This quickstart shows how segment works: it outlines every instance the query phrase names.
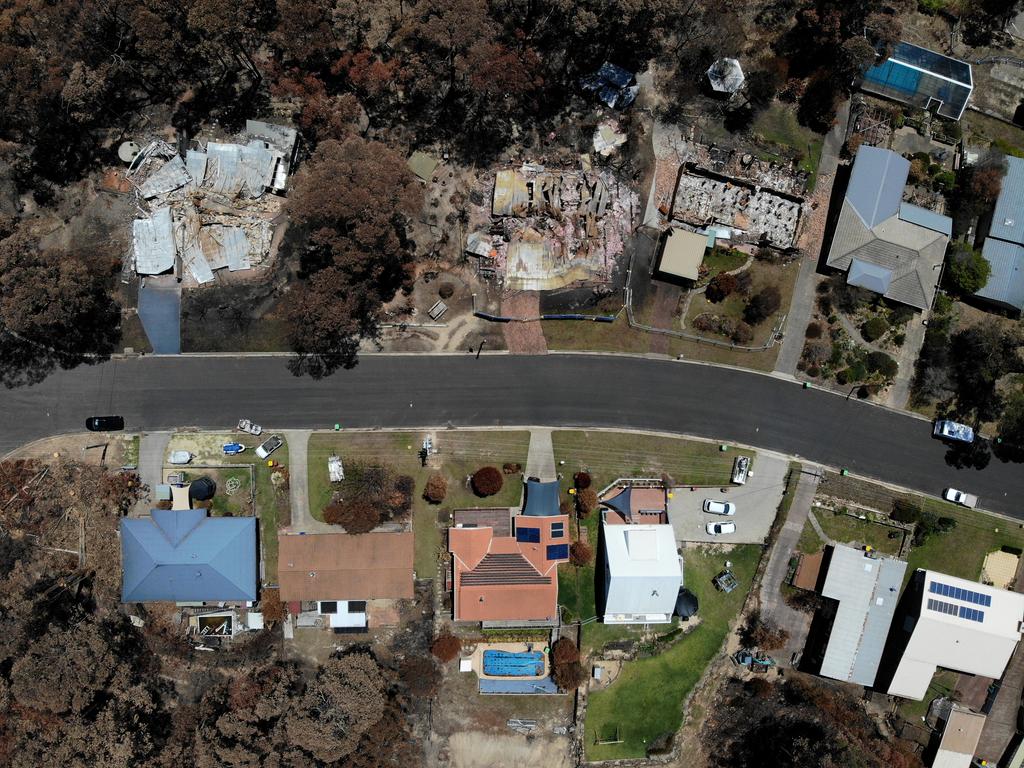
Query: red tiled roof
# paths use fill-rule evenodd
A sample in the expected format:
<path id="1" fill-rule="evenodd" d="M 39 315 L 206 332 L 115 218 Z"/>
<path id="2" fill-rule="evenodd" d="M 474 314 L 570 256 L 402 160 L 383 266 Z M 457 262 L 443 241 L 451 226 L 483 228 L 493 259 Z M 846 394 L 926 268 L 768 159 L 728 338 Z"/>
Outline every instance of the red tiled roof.
<path id="1" fill-rule="evenodd" d="M 461 574 L 460 585 L 508 585 L 531 584 L 547 584 L 551 582 L 551 576 L 542 576 L 521 554 L 487 554 L 474 569 Z"/>

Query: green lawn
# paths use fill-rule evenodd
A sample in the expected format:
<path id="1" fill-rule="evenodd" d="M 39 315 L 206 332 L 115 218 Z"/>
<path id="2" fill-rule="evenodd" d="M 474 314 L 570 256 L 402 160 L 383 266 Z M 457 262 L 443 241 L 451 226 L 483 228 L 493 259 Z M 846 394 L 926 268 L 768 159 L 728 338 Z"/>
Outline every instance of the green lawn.
<path id="1" fill-rule="evenodd" d="M 799 166 L 810 174 L 808 191 L 812 191 L 823 144 L 823 137 L 798 123 L 795 110 L 776 101 L 756 117 L 751 128 L 751 133 L 769 143 L 798 152 L 803 156 Z M 758 153 L 768 155 L 767 159 L 780 160 L 780 156 L 769 152 Z"/>
<path id="2" fill-rule="evenodd" d="M 608 689 L 591 693 L 588 700 L 585 749 L 587 761 L 645 757 L 647 745 L 660 736 L 677 731 L 683 720 L 682 703 L 722 647 L 731 623 L 739 613 L 761 554 L 761 548 L 755 544 L 734 547 L 726 556 L 713 548 L 695 547 L 684 551 L 685 582 L 700 601 L 700 624 L 665 651 L 656 656 L 626 663 L 618 677 Z M 721 570 L 726 559 L 730 560 L 741 587 L 730 594 L 717 593 L 710 580 Z M 622 743 L 601 745 L 595 743 L 597 738 L 607 738 L 617 727 Z"/>
<path id="3" fill-rule="evenodd" d="M 440 461 L 440 470 L 448 482 L 447 496 L 441 505 L 430 505 L 421 497 L 427 479 L 435 470 L 422 467 L 418 455 L 424 435 L 410 432 L 346 432 L 313 434 L 308 442 L 308 473 L 310 509 L 315 519 L 322 520 L 322 510 L 329 502 L 335 490 L 328 478 L 327 461 L 329 456 L 338 454 L 345 464 L 384 462 L 394 467 L 398 473 L 412 475 L 416 484 L 413 506 L 413 519 L 416 551 L 415 564 L 417 575 L 430 579 L 436 573 L 437 555 L 442 540 L 437 519 L 439 511 L 478 506 L 516 506 L 521 502 L 522 483 L 520 475 L 506 475 L 504 486 L 498 494 L 485 498 L 478 498 L 468 486 L 467 479 L 474 471 L 485 465 L 501 466 L 506 463 L 519 463 L 525 469 L 530 433 L 523 431 L 467 431 L 445 430 L 435 433 L 435 448 L 440 452 L 433 458 Z"/>
<path id="4" fill-rule="evenodd" d="M 227 469 L 215 470 L 208 472 L 217 485 L 217 492 L 214 497 L 211 509 L 212 514 L 220 516 L 227 514 L 235 516 L 248 513 L 251 507 L 250 499 L 252 494 L 250 470 L 246 467 L 240 467 L 236 469 Z M 228 486 L 237 484 L 238 488 L 232 492 L 228 493 Z"/>
<path id="5" fill-rule="evenodd" d="M 821 527 L 828 537 L 841 543 L 864 545 L 869 545 L 881 553 L 895 555 L 899 553 L 902 537 L 897 539 L 889 539 L 887 534 L 898 529 L 866 520 L 861 520 L 846 514 L 834 514 L 831 510 L 815 507 L 813 511 Z"/>
<path id="6" fill-rule="evenodd" d="M 940 669 L 934 675 L 926 695 L 922 701 L 906 700 L 902 701 L 899 706 L 899 712 L 904 719 L 915 722 L 920 721 L 926 714 L 931 701 L 938 697 L 949 696 L 955 689 L 959 676 L 956 672 Z"/>
<path id="7" fill-rule="evenodd" d="M 585 470 L 592 475 L 592 487 L 599 491 L 619 477 L 658 477 L 667 472 L 677 483 L 716 486 L 728 482 L 733 460 L 737 454 L 753 455 L 733 448 L 721 453 L 719 445 L 682 439 L 611 432 L 557 431 L 552 434 L 556 461 L 564 461 L 562 488 L 563 498 L 567 499 L 574 472 Z M 566 620 L 585 620 L 596 615 L 595 596 L 595 567 L 594 563 L 582 569 L 566 565 L 559 568 L 559 602 L 564 607 Z M 639 636 L 640 627 L 595 623 L 584 626 L 582 641 L 584 652 L 599 649 L 609 642 Z M 597 511 L 582 523 L 596 560 L 598 552 L 600 517 Z M 573 537 L 578 535 L 577 523 L 573 523 Z"/>
<path id="8" fill-rule="evenodd" d="M 734 249 L 717 246 L 707 251 L 702 263 L 707 270 L 706 281 L 710 281 L 711 278 L 720 273 L 735 270 L 745 264 L 748 258 L 747 254 Z"/>
<path id="9" fill-rule="evenodd" d="M 131 467 L 137 467 L 139 458 L 140 442 L 140 435 L 133 435 L 123 440 L 123 452 L 121 462 L 122 466 Z"/>

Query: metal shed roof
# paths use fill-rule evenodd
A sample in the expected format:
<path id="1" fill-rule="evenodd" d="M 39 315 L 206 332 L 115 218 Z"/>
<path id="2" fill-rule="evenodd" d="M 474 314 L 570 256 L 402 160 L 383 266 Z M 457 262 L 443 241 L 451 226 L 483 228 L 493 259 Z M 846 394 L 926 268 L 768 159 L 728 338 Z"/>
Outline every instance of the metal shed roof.
<path id="1" fill-rule="evenodd" d="M 1011 156 L 1007 158 L 1007 170 L 1002 180 L 1001 190 L 996 203 L 988 236 L 1024 246 L 1024 159 Z"/>
<path id="2" fill-rule="evenodd" d="M 982 254 L 991 266 L 991 273 L 985 285 L 974 295 L 1024 311 L 1024 246 L 990 237 L 984 241 Z"/>
<path id="3" fill-rule="evenodd" d="M 907 566 L 906 562 L 889 558 L 869 558 L 863 551 L 842 545 L 835 545 L 822 593 L 825 597 L 837 600 L 839 604 L 821 668 L 821 675 L 867 686 L 873 685 L 890 626 L 895 612 L 903 577 Z"/>
<path id="4" fill-rule="evenodd" d="M 672 228 L 668 233 L 665 239 L 659 264 L 658 271 L 668 275 L 693 280 L 697 280 L 699 276 L 699 268 L 704 258 L 710 237 L 685 230 Z"/>
<path id="5" fill-rule="evenodd" d="M 170 207 L 156 209 L 147 219 L 138 219 L 133 222 L 133 248 L 137 273 L 145 275 L 161 274 L 173 268 L 176 252 Z"/>

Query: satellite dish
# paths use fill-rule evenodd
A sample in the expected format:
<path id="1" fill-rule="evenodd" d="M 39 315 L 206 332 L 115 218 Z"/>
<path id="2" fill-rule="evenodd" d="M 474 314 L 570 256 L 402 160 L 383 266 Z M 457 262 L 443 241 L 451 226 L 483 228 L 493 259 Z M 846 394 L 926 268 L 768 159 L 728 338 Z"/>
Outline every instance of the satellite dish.
<path id="1" fill-rule="evenodd" d="M 135 141 L 126 141 L 120 145 L 117 152 L 120 160 L 126 163 L 130 163 L 141 153 L 141 148 Z"/>

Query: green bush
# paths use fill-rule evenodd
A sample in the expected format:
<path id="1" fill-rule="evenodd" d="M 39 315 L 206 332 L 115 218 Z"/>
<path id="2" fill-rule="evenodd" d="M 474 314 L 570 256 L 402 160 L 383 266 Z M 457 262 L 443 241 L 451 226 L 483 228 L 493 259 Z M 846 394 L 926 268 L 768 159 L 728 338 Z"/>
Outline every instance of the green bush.
<path id="1" fill-rule="evenodd" d="M 849 382 L 851 383 L 861 381 L 867 377 L 867 371 L 863 362 L 856 360 L 846 370 Z"/>
<path id="2" fill-rule="evenodd" d="M 949 276 L 956 288 L 965 293 L 974 293 L 984 287 L 988 280 L 991 270 L 989 262 L 979 252 L 962 243 L 956 250 L 951 253 L 948 270 Z"/>
<path id="3" fill-rule="evenodd" d="M 889 329 L 889 324 L 882 316 L 875 316 L 866 321 L 861 328 L 861 333 L 864 339 L 869 342 L 873 342 L 879 339 L 886 334 Z"/>
<path id="4" fill-rule="evenodd" d="M 879 373 L 887 378 L 893 378 L 898 372 L 898 364 L 892 357 L 882 352 L 870 352 L 866 359 L 866 366 L 868 371 Z"/>

